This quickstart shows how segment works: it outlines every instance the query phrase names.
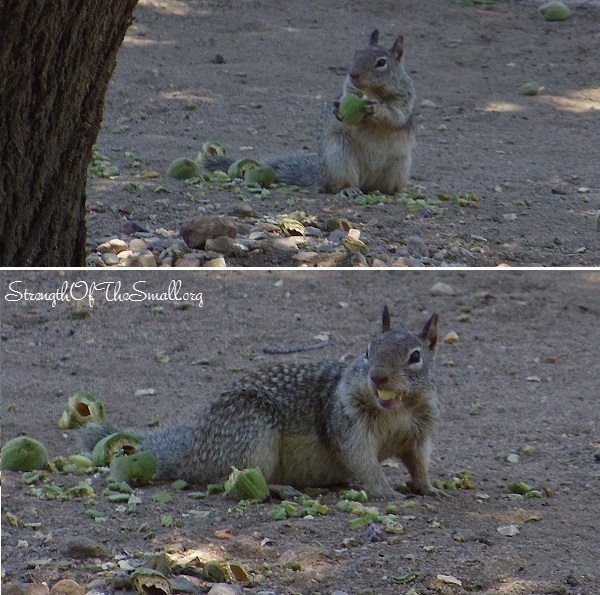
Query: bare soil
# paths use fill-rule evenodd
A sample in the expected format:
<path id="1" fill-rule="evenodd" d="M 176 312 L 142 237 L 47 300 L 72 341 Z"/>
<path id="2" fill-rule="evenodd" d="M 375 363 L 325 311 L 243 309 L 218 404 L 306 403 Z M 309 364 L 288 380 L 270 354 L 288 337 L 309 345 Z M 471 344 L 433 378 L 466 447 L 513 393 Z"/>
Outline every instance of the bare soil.
<path id="1" fill-rule="evenodd" d="M 438 356 L 438 389 L 443 409 L 432 458 L 432 477 L 446 482 L 462 471 L 471 471 L 475 489 L 456 489 L 444 498 L 397 498 L 403 532 L 371 543 L 365 531 L 347 525 L 352 516 L 335 509 L 340 496 L 334 489 L 324 495 L 328 515 L 275 521 L 266 516 L 274 501 L 239 509 L 234 501 L 218 494 L 194 501 L 164 482 L 135 490 L 141 501 L 135 514 L 107 499 L 105 475 L 48 474 L 43 483 L 25 486 L 19 473 L 3 471 L 2 530 L 2 581 L 53 583 L 66 576 L 109 593 L 118 564 L 136 566 L 149 554 L 165 552 L 241 562 L 255 581 L 243 588 L 245 593 L 330 594 L 337 590 L 353 595 L 394 593 L 577 594 L 600 594 L 598 559 L 600 479 L 600 435 L 598 425 L 598 346 L 600 342 L 600 273 L 588 271 L 429 271 L 179 271 L 183 291 L 203 292 L 203 307 L 183 307 L 177 302 L 113 302 L 97 291 L 95 306 L 4 299 L 13 280 L 18 291 L 51 292 L 66 282 L 121 281 L 123 294 L 138 280 L 146 291 L 164 292 L 172 278 L 157 271 L 113 271 L 100 272 L 2 271 L 2 442 L 24 433 L 45 443 L 51 457 L 79 453 L 78 430 L 60 430 L 57 422 L 70 394 L 83 389 L 103 399 L 112 423 L 140 427 L 192 417 L 200 401 L 216 398 L 221 390 L 245 372 L 275 362 L 303 362 L 356 357 L 379 330 L 382 305 L 390 304 L 393 325 L 418 330 L 432 311 L 441 314 L 441 337 L 455 330 L 458 342 L 442 342 Z M 93 498 L 53 499 L 36 490 L 53 485 L 65 488 L 88 481 L 96 493 Z M 96 557 L 74 560 L 65 549 L 71 540 L 84 537 L 105 549 Z M 263 348 L 312 345 L 326 332 L 330 337 L 329 347 L 285 355 L 265 355 Z M 540 499 L 511 494 L 508 483 L 524 482 L 541 491 Z M 456 295 L 432 296 L 430 289 L 438 280 L 453 286 Z M 402 466 L 385 469 L 395 483 L 407 481 Z M 501 535 L 497 528 L 514 524 L 521 532 L 512 538 Z M 174 501 L 160 504 L 152 497 L 166 489 Z M 440 575 L 454 576 L 463 586 L 444 583 Z M 87 511 L 96 509 L 105 520 L 92 520 Z M 229 528 L 230 539 L 219 538 L 215 532 Z M 205 592 L 210 585 L 200 580 L 196 591 Z M 478 502 L 476 494 L 488 494 L 489 502 Z M 150 387 L 154 394 L 134 394 Z"/>
<path id="2" fill-rule="evenodd" d="M 399 34 L 405 35 L 405 63 L 416 84 L 418 133 L 410 191 L 419 191 L 430 202 L 442 193 L 453 198 L 471 191 L 478 198 L 469 208 L 446 201 L 432 217 L 426 212 L 410 213 L 399 204 L 356 205 L 352 200 L 310 190 L 302 193 L 273 190 L 267 199 L 245 192 L 243 197 L 259 215 L 274 217 L 299 210 L 319 220 L 339 215 L 360 231 L 370 251 L 368 263 L 376 257 L 392 263 L 411 235 L 424 238 L 431 256 L 448 249 L 444 263 L 477 266 L 513 265 L 574 266 L 600 265 L 600 239 L 595 215 L 600 208 L 600 169 L 598 165 L 598 120 L 600 97 L 595 56 L 600 55 L 600 2 L 571 0 L 572 16 L 563 22 L 546 22 L 536 9 L 541 2 L 504 0 L 491 5 L 462 6 L 452 1 L 421 2 L 416 0 L 306 2 L 141 0 L 119 56 L 118 65 L 108 93 L 104 123 L 96 146 L 122 173 L 114 179 L 94 179 L 89 182 L 89 248 L 92 252 L 102 238 L 127 237 L 123 227 L 125 215 L 150 230 L 178 230 L 182 222 L 198 214 L 226 214 L 241 201 L 233 191 L 210 186 L 192 187 L 165 177 L 168 164 L 180 156 L 195 157 L 205 139 L 221 141 L 232 155 L 257 158 L 299 151 L 316 152 L 316 127 L 324 102 L 337 98 L 354 51 L 365 46 L 373 28 L 381 29 L 382 43 L 391 45 Z M 259 253 L 227 260 L 233 266 L 266 266 L 293 265 L 289 255 Z M 520 86 L 533 80 L 545 88 L 536 97 L 519 94 Z M 161 174 L 160 178 L 141 179 L 138 174 L 148 168 Z M 133 155 L 143 160 L 141 168 L 130 167 Z"/>

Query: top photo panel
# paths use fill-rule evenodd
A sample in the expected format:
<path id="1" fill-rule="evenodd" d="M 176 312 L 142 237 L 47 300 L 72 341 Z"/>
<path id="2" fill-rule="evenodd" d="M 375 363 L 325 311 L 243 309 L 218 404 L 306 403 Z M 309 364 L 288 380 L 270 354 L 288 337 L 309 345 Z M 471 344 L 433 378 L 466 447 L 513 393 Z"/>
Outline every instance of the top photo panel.
<path id="1" fill-rule="evenodd" d="M 0 7 L 0 20 L 6 24 L 0 55 L 0 267 L 600 267 L 600 0 L 549 2 L 530 0 L 447 0 L 317 1 L 115 0 L 108 12 L 102 3 L 31 3 L 13 0 Z"/>

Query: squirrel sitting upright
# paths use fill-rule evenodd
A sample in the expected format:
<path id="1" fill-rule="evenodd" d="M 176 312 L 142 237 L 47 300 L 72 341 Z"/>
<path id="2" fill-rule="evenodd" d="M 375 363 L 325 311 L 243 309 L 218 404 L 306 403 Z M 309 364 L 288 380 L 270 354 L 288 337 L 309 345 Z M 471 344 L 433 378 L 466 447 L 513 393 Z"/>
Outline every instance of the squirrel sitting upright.
<path id="1" fill-rule="evenodd" d="M 373 30 L 368 47 L 356 52 L 344 83 L 343 94 L 339 101 L 328 104 L 322 115 L 319 125 L 319 144 L 317 156 L 296 154 L 265 160 L 275 171 L 277 182 L 303 186 L 320 185 L 325 192 L 342 192 L 349 196 L 376 191 L 389 194 L 403 191 L 408 180 L 415 137 L 413 114 L 415 99 L 414 85 L 403 64 L 404 49 L 402 36 L 398 37 L 389 50 L 379 45 L 379 30 Z M 364 117 L 354 124 L 339 119 L 339 104 L 348 95 L 359 95 L 367 100 L 362 110 Z M 224 156 L 204 155 L 204 167 L 209 170 L 222 169 L 226 170 L 233 161 Z"/>
<path id="2" fill-rule="evenodd" d="M 434 359 L 437 342 L 438 316 L 433 313 L 419 334 L 391 329 L 387 305 L 383 310 L 382 333 L 369 342 L 366 352 L 350 365 L 332 362 L 291 365 L 273 365 L 241 379 L 201 411 L 194 420 L 138 434 L 143 441 L 141 449 L 149 451 L 157 458 L 159 477 L 163 479 L 184 479 L 191 483 L 206 484 L 221 481 L 229 475 L 232 465 L 239 469 L 259 466 L 268 483 L 298 488 L 333 486 L 356 480 L 372 497 L 393 497 L 398 495 L 386 477 L 380 464 L 385 459 L 398 456 L 410 473 L 409 489 L 418 494 L 436 494 L 430 482 L 428 468 L 432 432 L 438 411 L 438 403 L 434 387 Z M 84 443 L 89 450 L 103 437 L 119 430 L 110 426 L 94 424 L 85 429 Z"/>

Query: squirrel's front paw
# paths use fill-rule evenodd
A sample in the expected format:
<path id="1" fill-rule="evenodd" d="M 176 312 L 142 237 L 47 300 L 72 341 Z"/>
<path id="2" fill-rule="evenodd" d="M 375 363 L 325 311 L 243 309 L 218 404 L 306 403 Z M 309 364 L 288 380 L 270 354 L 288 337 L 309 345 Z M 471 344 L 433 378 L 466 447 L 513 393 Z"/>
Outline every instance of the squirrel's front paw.
<path id="1" fill-rule="evenodd" d="M 361 109 L 361 110 L 364 114 L 369 115 L 375 114 L 378 109 L 379 105 L 379 101 L 373 100 L 369 100 Z"/>

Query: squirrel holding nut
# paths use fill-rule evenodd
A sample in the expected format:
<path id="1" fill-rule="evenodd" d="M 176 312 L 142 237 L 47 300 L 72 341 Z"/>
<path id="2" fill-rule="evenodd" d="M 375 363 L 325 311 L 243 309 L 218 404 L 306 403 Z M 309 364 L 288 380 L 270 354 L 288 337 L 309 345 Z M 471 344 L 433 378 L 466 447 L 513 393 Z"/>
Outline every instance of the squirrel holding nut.
<path id="1" fill-rule="evenodd" d="M 277 181 L 287 184 L 303 186 L 319 185 L 326 192 L 340 192 L 350 197 L 375 191 L 390 194 L 403 191 L 408 180 L 415 137 L 413 114 L 415 99 L 415 87 L 403 64 L 404 48 L 402 35 L 398 37 L 390 49 L 379 45 L 379 30 L 372 31 L 368 47 L 356 52 L 344 83 L 342 96 L 338 101 L 328 104 L 322 115 L 319 125 L 318 156 L 295 154 L 266 160 L 265 164 L 273 168 Z M 210 171 L 218 169 L 227 171 L 233 160 L 221 155 L 205 154 L 203 166 Z"/>
<path id="2" fill-rule="evenodd" d="M 156 457 L 160 479 L 182 479 L 197 484 L 220 482 L 229 475 L 232 466 L 239 468 L 259 467 L 269 484 L 297 488 L 334 486 L 356 481 L 373 497 L 390 498 L 399 495 L 383 472 L 381 461 L 395 456 L 402 461 L 411 475 L 407 488 L 414 493 L 432 495 L 438 493 L 429 480 L 428 467 L 432 433 L 438 412 L 438 403 L 434 385 L 435 354 L 438 336 L 438 316 L 433 314 L 418 334 L 391 328 L 389 311 L 386 305 L 382 317 L 382 332 L 368 343 L 367 351 L 349 365 L 336 362 L 273 365 L 242 378 L 205 407 L 193 420 L 154 430 L 136 432 L 142 441 L 141 450 L 149 451 Z M 84 443 L 90 450 L 103 437 L 118 431 L 110 425 L 92 424 L 84 430 Z"/>

